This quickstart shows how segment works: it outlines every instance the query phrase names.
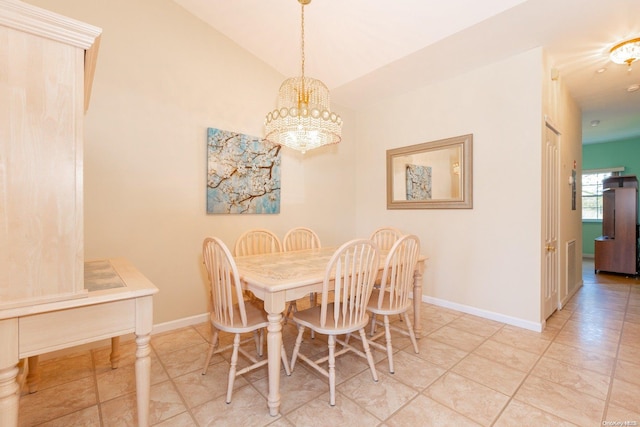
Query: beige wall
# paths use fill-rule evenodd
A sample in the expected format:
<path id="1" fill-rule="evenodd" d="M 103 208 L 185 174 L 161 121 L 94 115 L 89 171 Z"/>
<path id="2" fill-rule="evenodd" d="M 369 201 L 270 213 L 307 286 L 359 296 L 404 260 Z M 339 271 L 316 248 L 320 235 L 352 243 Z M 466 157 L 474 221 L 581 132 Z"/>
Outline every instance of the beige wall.
<path id="1" fill-rule="evenodd" d="M 429 258 L 425 274 L 424 296 L 430 301 L 535 329 L 540 322 L 539 304 L 540 284 L 540 220 L 541 139 L 540 118 L 542 90 L 541 49 L 535 49 L 523 54 L 433 85 L 417 89 L 358 112 L 358 145 L 371 147 L 359 152 L 356 207 L 360 234 L 378 224 L 389 224 L 417 234 L 421 240 L 423 251 Z M 387 149 L 473 133 L 473 210 L 386 210 L 385 189 L 385 153 Z M 371 186 L 382 191 L 370 192 Z"/>
<path id="2" fill-rule="evenodd" d="M 90 109 L 86 118 L 85 173 L 86 257 L 126 256 L 161 289 L 155 300 L 155 324 L 200 315 L 206 311 L 205 289 L 200 258 L 200 244 L 205 235 L 218 235 L 230 246 L 244 229 L 263 226 L 282 234 L 293 225 L 308 225 L 317 230 L 324 244 L 337 244 L 356 236 L 366 236 L 376 227 L 389 224 L 419 235 L 428 259 L 423 299 L 532 329 L 540 327 L 541 156 L 544 67 L 542 49 L 533 50 L 430 86 L 419 88 L 356 112 L 333 106 L 345 119 L 343 143 L 301 156 L 286 152 L 282 162 L 282 214 L 271 216 L 208 216 L 205 212 L 206 127 L 214 127 L 263 136 L 263 116 L 273 105 L 282 76 L 168 0 L 29 0 L 35 4 L 101 27 L 104 31 Z M 469 133 L 474 133 L 474 208 L 470 210 L 387 210 L 385 196 L 385 150 Z"/>
<path id="3" fill-rule="evenodd" d="M 32 0 L 31 3 L 100 27 L 103 31 L 91 102 L 85 123 L 85 258 L 125 256 L 161 290 L 154 300 L 154 323 L 161 323 L 206 313 L 207 307 L 200 253 L 202 239 L 208 235 L 220 236 L 230 247 L 243 230 L 254 227 L 269 228 L 282 236 L 291 226 L 304 225 L 315 228 L 325 245 L 338 244 L 354 236 L 354 122 L 349 111 L 334 105 L 346 122 L 342 144 L 299 155 L 283 149 L 281 215 L 206 215 L 206 127 L 213 127 L 262 136 L 264 115 L 275 106 L 277 91 L 284 77 L 197 19 L 169 0 Z"/>

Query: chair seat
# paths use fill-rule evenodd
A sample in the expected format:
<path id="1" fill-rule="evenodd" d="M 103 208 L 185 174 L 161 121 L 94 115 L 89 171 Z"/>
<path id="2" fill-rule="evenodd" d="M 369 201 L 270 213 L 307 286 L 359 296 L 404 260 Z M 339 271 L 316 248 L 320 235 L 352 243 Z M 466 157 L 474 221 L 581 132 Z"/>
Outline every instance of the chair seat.
<path id="1" fill-rule="evenodd" d="M 380 290 L 374 288 L 370 299 L 367 308 L 367 310 L 375 314 L 382 314 L 391 315 L 400 314 L 406 312 L 410 307 L 412 302 L 409 299 L 404 306 L 399 306 L 393 309 L 390 309 L 391 306 L 390 301 L 390 293 L 385 291 L 382 303 L 379 308 L 378 302 L 379 298 Z"/>
<path id="2" fill-rule="evenodd" d="M 266 328 L 268 325 L 267 313 L 261 308 L 253 304 L 254 303 L 245 302 L 245 308 L 247 319 L 246 326 L 243 326 L 240 311 L 238 304 L 235 304 L 233 308 L 233 324 L 231 325 L 217 322 L 213 314 L 211 314 L 211 321 L 214 327 L 221 331 L 233 333 L 244 333 L 251 332 L 260 328 Z"/>
<path id="3" fill-rule="evenodd" d="M 349 328 L 345 328 L 342 314 L 338 317 L 337 322 L 334 321 L 334 317 L 329 314 L 333 313 L 334 303 L 327 304 L 327 319 L 323 328 L 320 324 L 320 315 L 322 308 L 321 306 L 315 306 L 308 309 L 296 312 L 293 317 L 294 321 L 298 324 L 312 329 L 322 334 L 335 335 L 337 330 L 339 335 L 340 334 L 350 333 L 366 327 L 369 321 L 369 317 L 366 313 L 361 322 L 352 324 Z"/>

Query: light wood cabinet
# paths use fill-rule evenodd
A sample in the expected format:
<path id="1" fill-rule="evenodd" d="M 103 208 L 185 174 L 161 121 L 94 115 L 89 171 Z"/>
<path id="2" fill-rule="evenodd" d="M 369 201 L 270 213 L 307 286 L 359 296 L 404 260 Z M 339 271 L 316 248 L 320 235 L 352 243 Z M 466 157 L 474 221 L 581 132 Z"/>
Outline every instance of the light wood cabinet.
<path id="1" fill-rule="evenodd" d="M 85 292 L 83 277 L 84 262 L 83 235 L 83 119 L 88 102 L 101 29 L 15 0 L 0 0 L 0 309 L 17 307 L 84 296 Z"/>
<path id="2" fill-rule="evenodd" d="M 603 235 L 595 239 L 595 271 L 605 271 L 636 275 L 638 271 L 638 184 L 636 176 L 620 176 L 618 177 L 611 177 L 603 181 Z"/>

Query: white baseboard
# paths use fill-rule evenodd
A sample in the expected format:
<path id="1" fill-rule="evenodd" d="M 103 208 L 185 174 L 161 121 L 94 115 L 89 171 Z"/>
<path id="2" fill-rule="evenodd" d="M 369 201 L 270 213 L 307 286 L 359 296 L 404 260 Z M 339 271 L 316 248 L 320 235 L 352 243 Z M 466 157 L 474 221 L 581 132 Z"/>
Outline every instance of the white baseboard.
<path id="1" fill-rule="evenodd" d="M 544 328 L 544 323 L 542 322 L 538 323 L 525 320 L 473 307 L 444 300 L 423 295 L 422 297 L 422 301 L 434 305 L 451 309 L 465 313 L 500 322 L 537 332 L 541 332 Z"/>
<path id="2" fill-rule="evenodd" d="M 162 333 L 185 327 L 207 322 L 210 314 L 206 313 L 201 314 L 179 319 L 154 325 L 152 334 Z"/>

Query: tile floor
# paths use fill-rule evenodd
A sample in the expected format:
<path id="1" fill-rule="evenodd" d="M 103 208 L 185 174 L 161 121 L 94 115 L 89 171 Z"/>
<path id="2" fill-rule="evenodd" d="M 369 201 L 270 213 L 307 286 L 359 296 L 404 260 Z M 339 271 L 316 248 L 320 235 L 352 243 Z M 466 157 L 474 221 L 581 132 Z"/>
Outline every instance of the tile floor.
<path id="1" fill-rule="evenodd" d="M 151 420 L 156 426 L 311 426 L 315 425 L 388 426 L 567 426 L 640 425 L 640 280 L 613 275 L 593 274 L 593 263 L 585 262 L 584 285 L 563 310 L 551 317 L 544 333 L 538 333 L 427 304 L 422 305 L 423 334 L 419 340 L 420 354 L 415 354 L 407 338 L 395 340 L 395 374 L 389 374 L 385 353 L 374 350 L 380 382 L 373 383 L 365 360 L 349 354 L 337 359 L 337 403 L 335 407 L 328 406 L 328 381 L 299 362 L 292 376 L 281 378 L 282 404 L 280 417 L 268 416 L 266 367 L 237 378 L 231 405 L 224 402 L 228 368 L 228 355 L 214 357 L 206 376 L 200 374 L 207 350 L 208 324 L 203 324 L 152 336 L 152 359 Z M 134 342 L 122 343 L 123 358 L 118 369 L 112 370 L 109 364 L 109 348 L 88 350 L 41 362 L 42 379 L 39 392 L 33 394 L 23 393 L 20 403 L 20 426 L 135 426 Z M 285 345 L 290 354 L 294 340 L 295 328 L 289 323 L 285 328 Z M 318 335 L 314 340 L 306 339 L 304 345 L 324 351 L 322 338 Z"/>

